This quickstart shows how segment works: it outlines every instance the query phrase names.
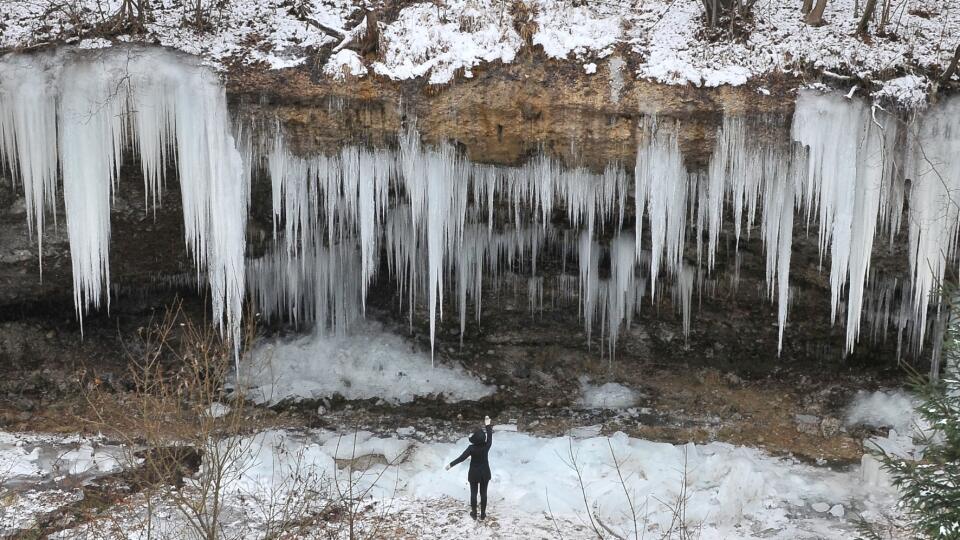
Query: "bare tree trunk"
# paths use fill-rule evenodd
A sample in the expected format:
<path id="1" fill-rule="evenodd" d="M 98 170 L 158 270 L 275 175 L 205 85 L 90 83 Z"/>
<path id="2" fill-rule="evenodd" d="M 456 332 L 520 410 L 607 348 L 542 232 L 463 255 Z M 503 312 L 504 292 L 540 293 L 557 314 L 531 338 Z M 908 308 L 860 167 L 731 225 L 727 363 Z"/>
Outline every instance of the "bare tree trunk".
<path id="1" fill-rule="evenodd" d="M 737 6 L 735 0 L 701 0 L 710 27 L 715 27 L 721 15 L 731 14 L 736 10 Z"/>
<path id="2" fill-rule="evenodd" d="M 369 8 L 366 13 L 366 30 L 359 51 L 361 55 L 375 52 L 379 49 L 380 33 L 377 12 Z"/>
<path id="3" fill-rule="evenodd" d="M 949 66 L 942 76 L 941 80 L 944 82 L 948 82 L 958 70 L 958 66 L 960 66 L 960 45 L 959 43 L 956 49 L 952 60 Z"/>
<path id="4" fill-rule="evenodd" d="M 807 14 L 805 21 L 808 25 L 815 26 L 820 26 L 824 24 L 823 16 L 826 6 L 827 0 L 817 0 L 816 6 Z"/>
<path id="5" fill-rule="evenodd" d="M 892 0 L 884 0 L 883 8 L 880 20 L 878 24 L 876 34 L 885 34 L 885 29 L 887 24 L 889 23 L 890 11 Z"/>
<path id="6" fill-rule="evenodd" d="M 205 24 L 203 10 L 203 4 L 202 0 L 196 0 L 194 8 L 194 23 L 196 27 L 196 31 L 201 34 L 204 30 Z"/>
<path id="7" fill-rule="evenodd" d="M 872 18 L 876 8 L 876 0 L 867 0 L 863 14 L 857 27 L 856 34 L 863 36 L 869 34 L 869 25 L 871 18 Z"/>
<path id="8" fill-rule="evenodd" d="M 813 6 L 813 1 L 811 0 L 804 0 L 803 3 L 801 10 L 804 16 L 806 16 L 811 10 Z"/>

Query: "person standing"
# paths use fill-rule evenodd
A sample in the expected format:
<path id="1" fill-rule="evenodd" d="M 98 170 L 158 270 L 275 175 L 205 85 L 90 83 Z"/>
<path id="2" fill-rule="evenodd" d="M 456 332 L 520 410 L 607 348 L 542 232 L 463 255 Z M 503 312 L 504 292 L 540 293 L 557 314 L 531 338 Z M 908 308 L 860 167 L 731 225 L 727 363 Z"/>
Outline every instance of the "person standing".
<path id="1" fill-rule="evenodd" d="M 468 477 L 471 493 L 471 517 L 477 520 L 477 498 L 478 492 L 480 497 L 480 514 L 479 519 L 484 520 L 486 516 L 487 488 L 492 476 L 488 459 L 488 453 L 492 443 L 492 431 L 491 420 L 489 416 L 484 417 L 485 430 L 477 429 L 469 438 L 470 444 L 459 457 L 446 466 L 447 471 L 470 457 L 470 463 Z"/>

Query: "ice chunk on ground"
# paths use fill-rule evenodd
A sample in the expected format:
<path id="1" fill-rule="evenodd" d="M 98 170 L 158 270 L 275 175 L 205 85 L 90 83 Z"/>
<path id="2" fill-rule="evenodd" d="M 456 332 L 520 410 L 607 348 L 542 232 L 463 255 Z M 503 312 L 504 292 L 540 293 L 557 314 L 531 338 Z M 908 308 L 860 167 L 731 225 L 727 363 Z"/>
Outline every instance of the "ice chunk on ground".
<path id="1" fill-rule="evenodd" d="M 489 456 L 493 476 L 489 491 L 488 512 L 494 515 L 504 537 L 515 537 L 523 531 L 538 539 L 554 537 L 554 522 L 565 539 L 590 539 L 582 526 L 588 511 L 622 537 L 632 537 L 631 502 L 649 536 L 660 537 L 674 524 L 673 502 L 683 496 L 686 525 L 697 528 L 705 539 L 755 538 L 761 530 L 765 538 L 848 538 L 856 534 L 853 522 L 837 518 L 849 507 L 876 521 L 897 516 L 895 490 L 889 486 L 864 485 L 857 470 L 839 471 L 808 465 L 792 458 L 772 456 L 765 451 L 722 443 L 676 445 L 652 442 L 617 433 L 609 437 L 536 437 L 526 433 L 496 432 Z M 452 443 L 418 442 L 364 432 L 304 431 L 271 430 L 240 439 L 245 456 L 225 490 L 225 513 L 244 516 L 242 526 L 255 528 L 257 523 L 269 518 L 256 503 L 266 494 L 284 497 L 315 486 L 301 480 L 313 478 L 321 485 L 354 486 L 354 493 L 364 493 L 362 504 L 389 510 L 405 528 L 434 539 L 461 538 L 464 531 L 456 524 L 468 522 L 466 472 L 464 464 L 448 472 L 444 467 L 469 445 L 466 436 Z M 380 456 L 384 459 L 349 460 L 358 456 Z"/>
<path id="2" fill-rule="evenodd" d="M 206 411 L 207 415 L 213 418 L 220 418 L 230 413 L 231 407 L 223 403 L 215 402 L 210 405 Z"/>
<path id="3" fill-rule="evenodd" d="M 577 402 L 580 407 L 593 409 L 607 408 L 612 409 L 621 409 L 630 407 L 636 404 L 640 396 L 639 392 L 619 383 L 611 382 L 600 385 L 593 385 L 585 378 L 581 378 L 582 397 Z"/>
<path id="4" fill-rule="evenodd" d="M 272 341 L 260 344 L 244 360 L 241 366 L 241 378 L 251 397 L 259 403 L 276 403 L 289 399 L 316 399 L 339 394 L 348 399 L 380 398 L 390 403 L 406 403 L 419 396 L 442 395 L 448 401 L 477 400 L 494 393 L 494 388 L 483 384 L 460 367 L 432 366 L 430 357 L 402 338 L 385 330 L 380 323 L 364 321 L 358 323 L 350 334 L 329 336 L 316 334 L 284 341 Z"/>
<path id="5" fill-rule="evenodd" d="M 911 396 L 902 390 L 882 391 L 868 392 L 862 391 L 857 394 L 848 409 L 846 419 L 847 425 L 863 424 L 875 427 L 885 427 L 892 428 L 901 433 L 910 433 L 916 425 L 915 401 Z"/>
<path id="6" fill-rule="evenodd" d="M 41 476 L 42 472 L 37 463 L 39 455 L 37 449 L 32 449 L 24 446 L 11 434 L 0 432 L 0 478 L 7 479 L 19 477 Z"/>

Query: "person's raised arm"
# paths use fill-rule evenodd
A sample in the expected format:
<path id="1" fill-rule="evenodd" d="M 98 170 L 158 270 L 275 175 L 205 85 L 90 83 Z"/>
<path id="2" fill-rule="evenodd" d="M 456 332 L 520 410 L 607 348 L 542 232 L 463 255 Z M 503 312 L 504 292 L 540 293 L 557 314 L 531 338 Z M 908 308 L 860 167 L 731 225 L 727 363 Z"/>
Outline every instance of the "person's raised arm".
<path id="1" fill-rule="evenodd" d="M 484 420 L 486 428 L 486 438 L 485 447 L 488 448 L 492 445 L 492 435 L 493 431 L 492 429 L 491 420 L 489 416 L 485 416 Z"/>

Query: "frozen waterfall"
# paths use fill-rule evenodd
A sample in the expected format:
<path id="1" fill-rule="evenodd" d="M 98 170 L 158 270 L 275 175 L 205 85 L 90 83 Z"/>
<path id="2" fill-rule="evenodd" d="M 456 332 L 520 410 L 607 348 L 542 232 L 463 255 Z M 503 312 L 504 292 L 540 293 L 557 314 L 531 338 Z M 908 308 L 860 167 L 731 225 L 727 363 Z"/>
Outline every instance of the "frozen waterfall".
<path id="1" fill-rule="evenodd" d="M 23 189 L 28 223 L 39 242 L 61 194 L 65 205 L 77 315 L 109 303 L 110 208 L 114 191 L 123 188 L 119 173 L 124 157 L 138 157 L 146 188 L 146 211 L 161 202 L 168 167 L 175 167 L 182 192 L 186 244 L 211 288 L 214 314 L 236 340 L 242 303 L 247 295 L 267 318 L 280 317 L 324 331 L 342 332 L 365 313 L 370 286 L 381 276 L 394 282 L 412 325 L 416 306 L 426 306 L 432 344 L 445 309 L 458 317 L 461 340 L 470 320 L 481 322 L 483 293 L 508 289 L 525 296 L 532 313 L 561 302 L 578 311 L 589 343 L 598 329 L 603 352 L 613 358 L 619 335 L 647 305 L 668 298 L 690 333 L 695 298 L 716 286 L 717 254 L 724 244 L 732 247 L 735 277 L 740 243 L 756 233 L 765 249 L 766 295 L 776 306 L 781 349 L 792 298 L 790 274 L 794 238 L 807 230 L 816 235 L 821 262 L 829 275 L 831 321 L 845 324 L 847 352 L 852 351 L 861 333 L 880 340 L 890 327 L 916 347 L 923 343 L 935 290 L 951 265 L 957 265 L 958 203 L 951 198 L 960 188 L 960 100 L 949 100 L 905 122 L 863 101 L 810 91 L 801 92 L 792 118 L 728 117 L 717 128 L 712 158 L 705 170 L 689 170 L 681 149 L 677 120 L 662 118 L 641 121 L 635 163 L 611 163 L 603 171 L 567 166 L 543 154 L 516 168 L 470 163 L 450 145 L 424 146 L 412 125 L 394 149 L 347 146 L 327 155 L 294 155 L 277 127 L 265 144 L 240 144 L 217 76 L 185 55 L 131 47 L 95 52 L 73 51 L 0 57 L 0 156 Z M 251 176 L 261 169 L 270 182 L 274 243 L 263 257 L 244 259 Z M 877 238 L 893 243 L 903 224 L 909 247 L 909 276 L 880 278 L 870 270 Z M 545 275 L 537 264 L 548 253 L 564 262 L 560 275 Z M 726 222 L 734 234 L 728 242 L 722 233 Z M 266 149 L 253 157 L 251 147 Z"/>

